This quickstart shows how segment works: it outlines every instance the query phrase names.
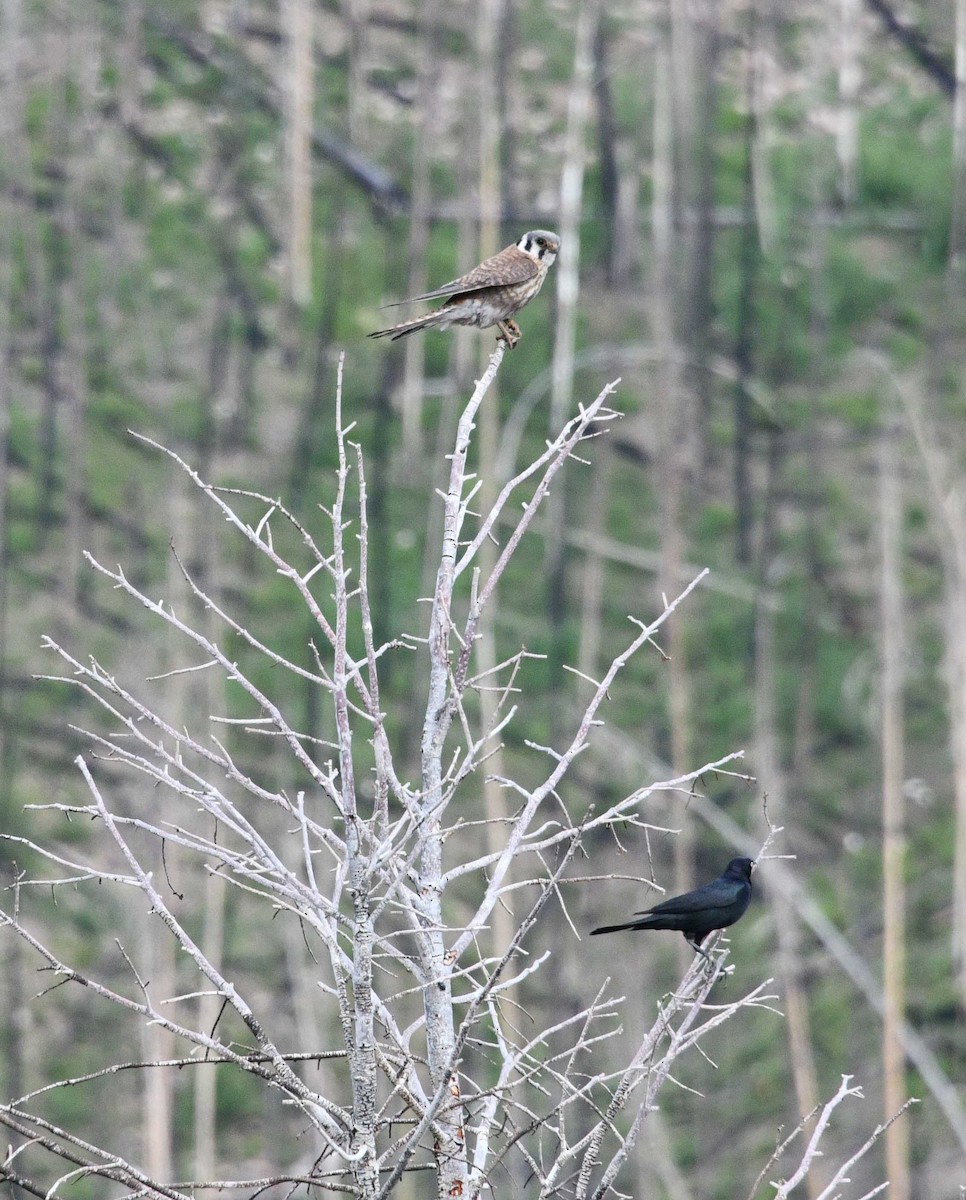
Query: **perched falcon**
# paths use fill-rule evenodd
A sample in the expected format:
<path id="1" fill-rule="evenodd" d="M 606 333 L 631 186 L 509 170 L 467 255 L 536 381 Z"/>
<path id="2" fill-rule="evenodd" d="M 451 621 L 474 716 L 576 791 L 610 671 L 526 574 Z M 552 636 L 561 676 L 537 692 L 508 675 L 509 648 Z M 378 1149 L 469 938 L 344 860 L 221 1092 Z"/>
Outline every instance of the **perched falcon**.
<path id="1" fill-rule="evenodd" d="M 426 328 L 445 329 L 457 324 L 485 328 L 497 325 L 504 340 L 512 348 L 522 335 L 512 316 L 537 294 L 559 250 L 560 238 L 552 232 L 537 230 L 524 234 L 516 244 L 507 247 L 463 276 L 439 288 L 399 303 L 448 297 L 442 307 L 425 315 L 367 335 L 374 338 L 389 336 L 394 340 Z"/>

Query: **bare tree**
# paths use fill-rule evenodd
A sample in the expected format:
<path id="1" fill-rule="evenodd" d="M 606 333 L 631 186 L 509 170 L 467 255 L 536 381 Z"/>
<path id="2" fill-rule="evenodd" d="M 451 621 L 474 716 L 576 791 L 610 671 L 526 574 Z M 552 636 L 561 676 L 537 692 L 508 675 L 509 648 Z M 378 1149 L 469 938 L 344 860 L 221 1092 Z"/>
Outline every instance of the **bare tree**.
<path id="1" fill-rule="evenodd" d="M 265 567 L 295 590 L 313 620 L 318 643 L 298 662 L 237 616 L 178 559 L 178 569 L 209 624 L 143 592 L 120 568 L 89 560 L 100 578 L 176 636 L 189 653 L 166 675 L 212 676 L 235 698 L 234 715 L 213 714 L 195 730 L 173 722 L 149 684 L 125 682 L 102 664 L 50 641 L 70 683 L 95 705 L 87 734 L 93 751 L 76 759 L 86 796 L 43 806 L 48 816 L 92 820 L 114 860 L 28 843 L 52 868 L 43 880 L 20 879 L 0 921 L 36 953 L 57 986 L 70 983 L 137 1024 L 161 1028 L 190 1052 L 166 1061 L 111 1062 L 81 1078 L 56 1080 L 0 1106 L 0 1123 L 27 1141 L 0 1164 L 0 1177 L 50 1196 L 68 1179 L 101 1176 L 139 1194 L 179 1200 L 194 1188 L 301 1184 L 376 1200 L 391 1195 L 406 1172 L 431 1171 L 437 1197 L 480 1197 L 517 1155 L 533 1173 L 541 1198 L 565 1194 L 595 1200 L 614 1194 L 625 1163 L 677 1060 L 711 1031 L 746 1010 L 770 1007 L 769 980 L 724 1003 L 709 1004 L 710 993 L 726 968 L 726 951 L 695 959 L 627 1060 L 618 1069 L 587 1070 L 588 1053 L 616 1032 L 620 1003 L 604 979 L 589 985 L 576 1014 L 522 1032 L 504 994 L 540 970 L 549 955 L 526 956 L 529 936 L 551 900 L 562 905 L 570 861 L 587 834 L 622 824 L 645 828 L 640 805 L 658 790 L 685 789 L 710 769 L 726 773 L 735 754 L 613 800 L 600 812 L 566 799 L 561 786 L 574 760 L 588 748 L 614 680 L 700 582 L 700 575 L 650 621 L 633 619 L 634 632 L 595 685 L 590 699 L 558 747 L 530 746 L 544 767 L 533 787 L 501 777 L 515 805 L 497 850 L 480 845 L 478 824 L 458 801 L 516 712 L 515 684 L 524 650 L 481 677 L 470 672 L 482 613 L 564 463 L 617 415 L 607 406 L 611 385 L 566 423 L 540 454 L 505 484 L 472 531 L 466 527 L 478 485 L 466 471 L 474 422 L 505 351 L 499 345 L 460 418 L 442 508 L 443 536 L 427 636 L 375 645 L 369 601 L 369 532 L 364 459 L 342 414 L 341 370 L 335 408 L 338 467 L 330 516 L 331 546 L 323 548 L 278 499 L 216 486 L 167 451 L 208 504 Z M 40 1097 L 67 1086 L 82 1087 L 126 1069 L 173 1070 L 238 1070 L 264 1086 L 264 1103 L 289 1112 L 312 1144 L 304 1159 L 259 1179 L 156 1179 L 115 1147 L 48 1120 Z M 296 924 L 311 950 L 336 1045 L 286 1051 L 275 1005 L 243 970 L 215 962 L 193 931 L 164 861 L 169 848 L 204 865 L 268 918 Z M 72 963 L 43 919 L 45 893 L 92 888 L 139 896 L 184 963 L 177 995 L 162 994 L 139 947 L 118 939 L 119 978 Z M 408 782 L 397 764 L 379 687 L 380 660 L 404 647 L 419 647 L 429 682 L 417 778 Z M 308 682 L 330 698 L 332 737 L 311 739 L 291 719 L 279 677 Z M 485 953 L 481 937 L 510 888 L 527 896 L 505 952 Z M 270 738 L 289 762 L 286 787 L 272 784 L 263 757 L 249 767 L 224 728 L 245 742 Z M 481 685 L 500 689 L 495 725 L 478 729 L 469 699 Z M 304 1060 L 339 1060 L 345 1073 L 315 1088 L 296 1069 Z M 470 897 L 468 918 L 453 925 L 445 900 L 452 892 Z M 501 540 L 490 574 L 478 571 L 480 547 L 491 536 Z M 194 1000 L 207 992 L 218 1002 L 215 1022 L 204 1024 Z M 126 777 L 147 782 L 150 799 L 131 808 Z M 499 525 L 512 499 L 524 503 L 507 528 Z M 296 854 L 279 849 L 283 827 Z M 271 670 L 245 671 L 246 658 Z"/>
<path id="2" fill-rule="evenodd" d="M 817 1117 L 814 1129 L 803 1150 L 801 1159 L 790 1175 L 770 1184 L 775 1190 L 773 1200 L 786 1200 L 803 1180 L 811 1179 L 811 1171 L 817 1158 L 821 1157 L 820 1142 L 834 1112 L 849 1097 L 864 1098 L 861 1088 L 851 1085 L 851 1076 L 843 1075 L 838 1091 L 821 1108 L 808 1115 Z M 817 1191 L 816 1200 L 833 1200 L 842 1194 L 838 1190 L 841 1185 L 850 1181 L 849 1172 L 914 1101 L 907 1099 L 897 1111 L 875 1129 L 872 1134 L 847 1161 L 837 1169 L 828 1184 Z M 780 1143 L 775 1152 L 755 1181 L 749 1200 L 757 1195 L 759 1187 L 803 1130 L 804 1122 L 793 1130 L 791 1134 Z M 890 1186 L 886 1181 L 859 1199 L 870 1200 Z"/>

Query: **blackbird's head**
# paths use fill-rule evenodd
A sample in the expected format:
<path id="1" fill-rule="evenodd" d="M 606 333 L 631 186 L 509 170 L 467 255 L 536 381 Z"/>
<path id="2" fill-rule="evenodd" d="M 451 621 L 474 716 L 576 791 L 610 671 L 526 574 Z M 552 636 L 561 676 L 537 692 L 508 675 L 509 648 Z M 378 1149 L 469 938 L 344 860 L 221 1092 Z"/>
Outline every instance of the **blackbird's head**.
<path id="1" fill-rule="evenodd" d="M 745 857 L 733 858 L 729 863 L 725 873 L 727 877 L 739 880 L 750 882 L 752 870 L 754 866 L 754 860 Z"/>

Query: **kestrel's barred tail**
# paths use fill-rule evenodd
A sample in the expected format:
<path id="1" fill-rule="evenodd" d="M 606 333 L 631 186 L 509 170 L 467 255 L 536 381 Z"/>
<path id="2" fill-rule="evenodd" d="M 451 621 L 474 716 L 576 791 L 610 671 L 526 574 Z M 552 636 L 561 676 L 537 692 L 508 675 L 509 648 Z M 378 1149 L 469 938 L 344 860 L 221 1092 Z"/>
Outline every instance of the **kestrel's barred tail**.
<path id="1" fill-rule="evenodd" d="M 559 250 L 560 241 L 557 235 L 548 231 L 536 230 L 524 234 L 517 243 L 486 260 L 467 274 L 434 290 L 412 298 L 416 301 L 447 297 L 441 307 L 428 314 L 370 334 L 374 338 L 389 336 L 393 340 L 427 328 L 445 329 L 457 324 L 482 328 L 498 326 L 502 337 L 511 348 L 521 337 L 519 328 L 511 318 L 537 294 Z"/>
<path id="2" fill-rule="evenodd" d="M 389 336 L 393 341 L 437 324 L 443 324 L 439 320 L 439 312 L 434 312 L 411 320 L 383 330 L 373 332 L 367 335 L 370 338 L 380 338 Z"/>

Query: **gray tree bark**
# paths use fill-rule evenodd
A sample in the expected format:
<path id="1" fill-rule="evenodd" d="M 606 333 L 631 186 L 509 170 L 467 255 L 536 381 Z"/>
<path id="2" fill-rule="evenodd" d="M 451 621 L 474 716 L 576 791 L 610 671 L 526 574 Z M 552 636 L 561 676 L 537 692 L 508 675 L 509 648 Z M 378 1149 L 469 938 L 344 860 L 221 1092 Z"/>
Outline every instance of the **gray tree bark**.
<path id="1" fill-rule="evenodd" d="M 312 130 L 314 87 L 314 44 L 311 0 L 284 0 L 283 9 L 289 57 L 288 100 L 286 115 L 286 143 L 288 166 L 289 220 L 287 224 L 289 300 L 296 309 L 303 309 L 312 297 L 311 242 L 312 220 Z"/>
<path id="2" fill-rule="evenodd" d="M 966 0 L 955 0 L 955 91 L 953 97 L 953 177 L 949 246 L 949 265 L 954 286 L 961 289 L 966 268 Z"/>
<path id="3" fill-rule="evenodd" d="M 430 169 L 432 150 L 438 136 L 438 120 L 436 112 L 440 74 L 438 67 L 440 0 L 426 0 L 420 7 L 415 132 L 409 219 L 407 296 L 414 296 L 427 291 L 427 252 L 429 243 L 431 190 Z M 425 342 L 422 337 L 404 338 L 404 361 L 400 400 L 403 453 L 409 459 L 419 462 L 422 450 L 421 424 L 424 385 Z"/>
<path id="4" fill-rule="evenodd" d="M 688 477 L 693 466 L 694 398 L 683 377 L 681 348 L 676 327 L 677 296 L 674 279 L 679 250 L 675 204 L 674 112 L 669 101 L 673 94 L 671 74 L 675 56 L 673 42 L 670 53 L 662 46 L 656 54 L 654 89 L 654 143 L 652 229 L 653 255 L 652 326 L 659 357 L 657 388 L 660 457 L 661 553 L 659 585 L 662 596 L 671 594 L 680 576 L 685 555 L 683 513 Z M 691 695 L 687 665 L 686 632 L 683 615 L 675 614 L 666 634 L 668 715 L 672 771 L 684 770 L 690 754 Z M 674 844 L 674 890 L 684 892 L 693 885 L 694 825 L 684 820 Z M 684 964 L 685 951 L 679 952 L 679 964 Z"/>
<path id="5" fill-rule="evenodd" d="M 896 422 L 887 418 L 880 433 L 879 481 L 880 485 L 880 614 L 882 674 L 881 719 L 883 859 L 883 976 L 884 1000 L 883 1061 L 885 1119 L 896 1113 L 908 1097 L 904 1056 L 899 1034 L 905 1013 L 905 902 L 904 715 L 903 709 L 905 626 L 903 610 L 902 555 L 903 511 Z M 910 1193 L 909 1124 L 905 1119 L 893 1123 L 886 1132 L 886 1164 L 892 1200 L 908 1200 Z"/>

